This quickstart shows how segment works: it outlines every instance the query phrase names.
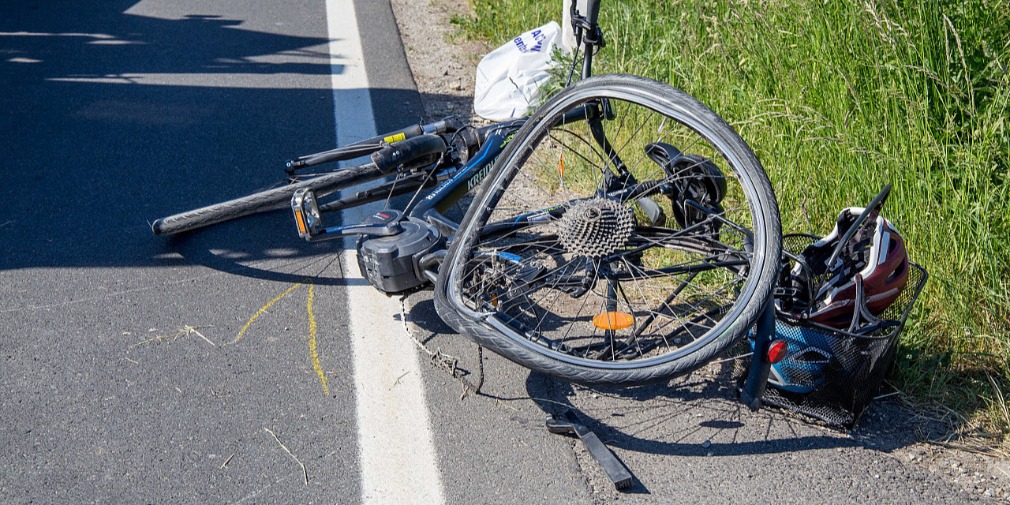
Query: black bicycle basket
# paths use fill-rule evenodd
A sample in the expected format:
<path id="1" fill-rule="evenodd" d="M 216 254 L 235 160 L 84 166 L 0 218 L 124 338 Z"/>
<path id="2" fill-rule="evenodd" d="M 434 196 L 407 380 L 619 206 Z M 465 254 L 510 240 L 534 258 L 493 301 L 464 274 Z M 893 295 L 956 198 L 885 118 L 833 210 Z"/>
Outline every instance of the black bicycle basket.
<path id="1" fill-rule="evenodd" d="M 909 275 L 904 288 L 896 300 L 877 317 L 880 323 L 858 327 L 853 331 L 843 330 L 803 320 L 780 310 L 776 310 L 776 332 L 790 342 L 802 341 L 815 343 L 811 353 L 791 353 L 782 364 L 789 367 L 790 379 L 805 387 L 795 388 L 770 384 L 763 397 L 764 403 L 806 415 L 833 425 L 851 428 L 876 395 L 879 388 L 894 363 L 898 340 L 905 321 L 927 279 L 927 272 L 920 265 L 910 262 Z M 809 235 L 792 234 L 783 236 L 783 250 L 795 256 L 819 238 Z"/>

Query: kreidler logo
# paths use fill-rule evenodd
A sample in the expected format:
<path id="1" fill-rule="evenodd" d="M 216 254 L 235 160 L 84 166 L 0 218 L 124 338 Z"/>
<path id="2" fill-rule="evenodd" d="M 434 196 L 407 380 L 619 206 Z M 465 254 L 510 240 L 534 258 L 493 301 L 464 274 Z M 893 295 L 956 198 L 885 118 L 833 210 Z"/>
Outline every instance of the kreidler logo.
<path id="1" fill-rule="evenodd" d="M 471 190 L 481 182 L 488 174 L 497 158 L 487 165 L 477 172 L 472 178 L 468 180 L 467 185 L 467 191 Z"/>

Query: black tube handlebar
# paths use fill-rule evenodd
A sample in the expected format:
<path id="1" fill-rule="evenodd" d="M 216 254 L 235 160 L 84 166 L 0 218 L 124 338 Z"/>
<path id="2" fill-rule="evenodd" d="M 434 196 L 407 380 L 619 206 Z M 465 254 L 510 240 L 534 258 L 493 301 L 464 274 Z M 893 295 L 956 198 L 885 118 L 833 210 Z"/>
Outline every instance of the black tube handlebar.
<path id="1" fill-rule="evenodd" d="M 431 134 L 426 134 L 397 142 L 386 146 L 371 154 L 371 158 L 376 167 L 385 174 L 397 169 L 401 164 L 429 155 L 440 154 L 445 151 L 446 143 L 439 135 Z"/>

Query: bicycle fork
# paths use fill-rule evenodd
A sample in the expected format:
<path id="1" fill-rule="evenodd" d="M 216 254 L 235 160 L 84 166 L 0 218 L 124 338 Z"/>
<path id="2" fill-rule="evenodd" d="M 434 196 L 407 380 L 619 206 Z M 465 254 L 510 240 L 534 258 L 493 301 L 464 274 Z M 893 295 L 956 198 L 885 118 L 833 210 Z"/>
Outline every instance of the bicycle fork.
<path id="1" fill-rule="evenodd" d="M 782 360 L 786 353 L 786 342 L 774 339 L 775 315 L 773 298 L 769 298 L 757 321 L 754 336 L 755 340 L 748 373 L 741 392 L 741 401 L 753 411 L 757 411 L 761 406 L 761 399 L 763 395 L 768 381 L 771 365 Z"/>

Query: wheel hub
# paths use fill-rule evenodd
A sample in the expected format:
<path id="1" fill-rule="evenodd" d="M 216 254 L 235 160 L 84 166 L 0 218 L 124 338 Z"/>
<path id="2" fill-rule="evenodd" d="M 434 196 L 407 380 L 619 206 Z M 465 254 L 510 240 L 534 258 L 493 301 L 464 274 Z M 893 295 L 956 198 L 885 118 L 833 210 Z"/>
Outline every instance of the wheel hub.
<path id="1" fill-rule="evenodd" d="M 597 258 L 611 254 L 626 244 L 634 229 L 635 221 L 632 210 L 619 202 L 602 198 L 594 198 L 577 204 L 568 209 L 559 222 L 559 240 L 566 249 L 575 254 Z"/>

